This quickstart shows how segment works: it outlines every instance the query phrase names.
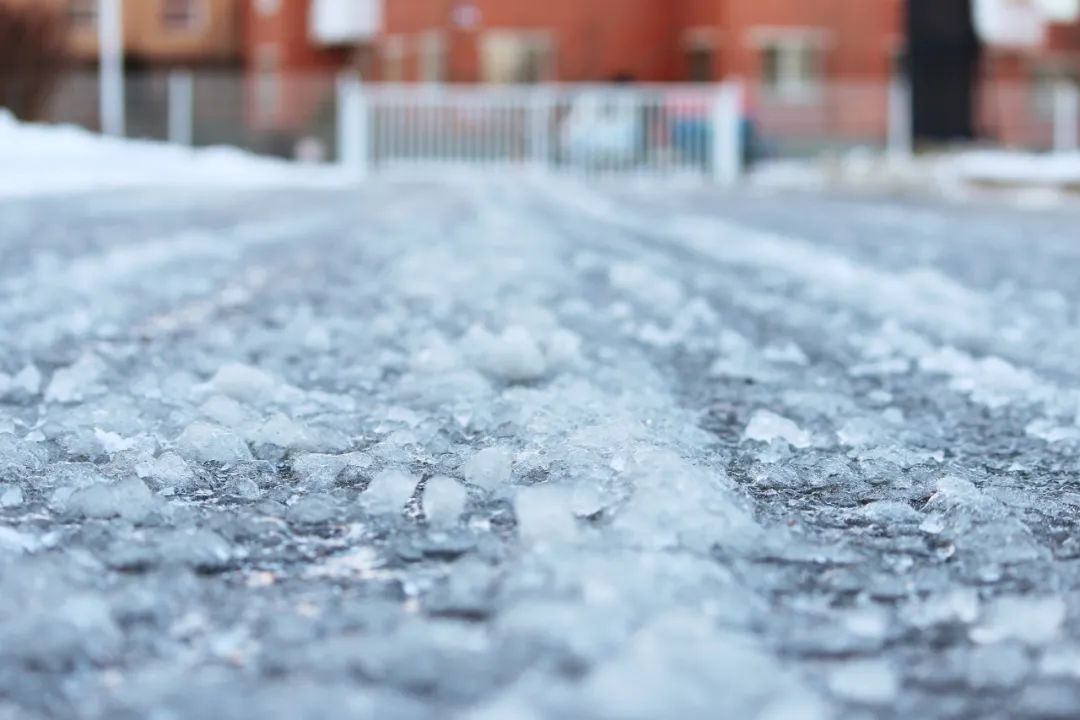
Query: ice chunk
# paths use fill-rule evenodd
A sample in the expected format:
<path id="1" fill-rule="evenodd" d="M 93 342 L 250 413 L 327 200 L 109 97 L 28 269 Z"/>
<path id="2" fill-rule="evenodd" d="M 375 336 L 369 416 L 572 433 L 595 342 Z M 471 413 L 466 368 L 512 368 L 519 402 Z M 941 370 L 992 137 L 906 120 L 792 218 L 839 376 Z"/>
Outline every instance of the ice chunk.
<path id="1" fill-rule="evenodd" d="M 923 628 L 941 624 L 949 624 L 954 623 L 971 624 L 978 618 L 980 603 L 977 592 L 969 588 L 956 588 L 942 593 L 931 595 L 924 600 L 912 606 L 905 614 L 913 625 Z"/>
<path id="2" fill-rule="evenodd" d="M 1025 648 L 1017 642 L 1001 642 L 974 648 L 968 659 L 968 682 L 973 688 L 986 689 L 1011 689 L 1021 684 L 1031 669 L 1032 663 Z"/>
<path id="3" fill-rule="evenodd" d="M 317 493 L 303 496 L 288 508 L 286 516 L 289 522 L 304 525 L 314 525 L 326 523 L 336 518 L 339 513 L 339 506 L 332 496 L 322 493 Z"/>
<path id="4" fill-rule="evenodd" d="M 375 475 L 361 496 L 364 503 L 370 511 L 377 513 L 393 513 L 400 512 L 414 493 L 418 480 L 415 476 L 397 469 L 388 468 Z"/>
<path id="5" fill-rule="evenodd" d="M 136 474 L 142 479 L 147 480 L 159 489 L 169 488 L 182 491 L 191 487 L 195 481 L 194 474 L 185 461 L 177 453 L 170 451 L 166 451 L 156 458 L 149 458 L 139 463 L 135 467 Z"/>
<path id="6" fill-rule="evenodd" d="M 162 537 L 159 546 L 162 560 L 167 563 L 182 564 L 202 573 L 218 572 L 227 568 L 238 554 L 228 542 L 218 534 L 207 529 L 183 529 L 173 531 Z"/>
<path id="7" fill-rule="evenodd" d="M 292 462 L 293 472 L 304 482 L 314 488 L 326 488 L 334 484 L 341 473 L 347 468 L 363 469 L 372 466 L 372 458 L 365 453 L 358 452 L 338 455 L 313 453 L 302 454 L 294 458 Z"/>
<path id="8" fill-rule="evenodd" d="M 3 433 L 0 437 L 0 476 L 8 475 L 15 476 L 30 474 L 39 472 L 44 468 L 48 458 L 47 452 L 38 444 L 17 438 L 13 434 Z"/>
<path id="9" fill-rule="evenodd" d="M 1054 596 L 1035 597 L 1031 596 L 1008 596 L 997 598 L 988 605 L 979 624 L 971 629 L 970 636 L 973 641 L 982 644 L 999 642 L 1012 639 L 1034 646 L 1046 644 L 1057 638 L 1066 619 L 1067 609 L 1062 598 Z"/>
<path id="10" fill-rule="evenodd" d="M 511 382 L 525 382 L 539 379 L 546 374 L 548 365 L 540 346 L 532 334 L 522 326 L 508 326 L 501 334 L 496 335 L 479 326 L 475 326 L 462 338 L 462 345 L 465 352 L 477 369 L 491 376 Z"/>
<path id="11" fill-rule="evenodd" d="M 207 399 L 199 408 L 200 412 L 206 417 L 221 425 L 235 429 L 256 421 L 256 416 L 251 410 L 232 398 L 222 395 L 214 395 Z"/>
<path id="12" fill-rule="evenodd" d="M 744 440 L 771 443 L 775 441 L 784 441 L 796 448 L 808 448 L 811 444 L 811 436 L 795 423 L 788 419 L 767 410 L 757 410 L 748 424 L 744 434 Z"/>
<path id="13" fill-rule="evenodd" d="M 0 526 L 0 552 L 17 553 L 28 552 L 32 552 L 38 547 L 38 543 L 35 538 L 8 527 Z"/>
<path id="14" fill-rule="evenodd" d="M 107 518 L 118 517 L 135 522 L 141 521 L 156 509 L 158 500 L 142 481 L 136 478 L 128 478 L 117 482 L 101 483 L 78 489 L 71 493 L 58 504 L 61 510 L 72 515 L 94 518 Z"/>
<path id="15" fill-rule="evenodd" d="M 900 692 L 900 683 L 897 673 L 890 664 L 882 660 L 858 660 L 848 662 L 833 670 L 828 679 L 828 685 L 833 694 L 844 700 L 857 703 L 876 705 L 882 705 L 892 702 Z"/>
<path id="16" fill-rule="evenodd" d="M 94 436 L 106 454 L 110 455 L 130 450 L 136 446 L 136 441 L 132 438 L 125 438 L 116 433 L 98 428 L 94 428 Z"/>
<path id="17" fill-rule="evenodd" d="M 69 403 L 82 401 L 85 397 L 100 391 L 98 382 L 107 369 L 105 363 L 95 354 L 88 352 L 81 356 L 75 363 L 68 367 L 56 370 L 45 392 L 45 402 Z"/>
<path id="18" fill-rule="evenodd" d="M 40 392 L 42 380 L 42 375 L 35 365 L 31 363 L 27 365 L 10 379 L 8 390 L 9 394 L 21 392 L 31 396 L 36 395 Z"/>
<path id="19" fill-rule="evenodd" d="M 253 459 L 249 448 L 239 436 L 227 429 L 217 425 L 200 421 L 188 425 L 175 442 L 177 450 L 186 459 L 202 462 L 219 462 L 225 464 L 230 464 Z"/>
<path id="20" fill-rule="evenodd" d="M 641 304 L 651 308 L 658 308 L 663 312 L 672 313 L 682 305 L 685 296 L 681 285 L 673 280 L 658 273 L 644 263 L 617 262 L 608 271 L 608 279 L 611 286 L 629 295 Z"/>
<path id="21" fill-rule="evenodd" d="M 229 363 L 222 366 L 208 383 L 206 387 L 212 392 L 254 405 L 261 405 L 272 402 L 292 402 L 303 398 L 303 392 L 285 383 L 270 373 L 255 367 L 239 363 Z"/>
<path id="22" fill-rule="evenodd" d="M 444 476 L 435 476 L 428 479 L 423 494 L 422 503 L 425 516 L 431 525 L 442 526 L 455 524 L 461 516 L 464 511 L 468 495 L 464 487 L 457 481 L 452 478 Z"/>
<path id="23" fill-rule="evenodd" d="M 793 341 L 789 341 L 781 345 L 770 345 L 765 348 L 762 353 L 763 358 L 769 362 L 803 366 L 808 365 L 809 359 L 799 345 Z"/>
<path id="24" fill-rule="evenodd" d="M 568 489 L 548 484 L 518 488 L 514 500 L 514 508 L 517 519 L 519 536 L 526 542 L 563 542 L 573 540 L 577 535 L 578 528 L 573 509 L 573 495 Z"/>
<path id="25" fill-rule="evenodd" d="M 307 428 L 281 413 L 277 413 L 248 435 L 248 439 L 257 444 L 266 444 L 283 448 L 312 451 L 316 449 L 317 444 L 311 433 Z"/>
<path id="26" fill-rule="evenodd" d="M 492 446 L 479 451 L 463 464 L 462 471 L 467 482 L 489 490 L 494 490 L 509 483 L 512 474 L 513 452 L 507 448 L 496 446 Z"/>
<path id="27" fill-rule="evenodd" d="M 22 490 L 17 484 L 0 490 L 0 507 L 5 508 L 17 507 L 23 504 L 24 500 L 24 495 Z"/>
<path id="28" fill-rule="evenodd" d="M 1043 440 L 1048 443 L 1069 442 L 1080 442 L 1080 427 L 1074 426 L 1064 426 L 1045 418 L 1034 420 L 1027 425 L 1025 430 L 1028 435 Z"/>

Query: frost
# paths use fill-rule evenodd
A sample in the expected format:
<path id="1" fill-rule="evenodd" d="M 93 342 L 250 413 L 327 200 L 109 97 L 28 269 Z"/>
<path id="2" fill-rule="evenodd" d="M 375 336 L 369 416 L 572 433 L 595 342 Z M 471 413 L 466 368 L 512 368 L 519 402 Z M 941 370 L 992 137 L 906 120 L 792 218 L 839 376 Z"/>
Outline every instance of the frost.
<path id="1" fill-rule="evenodd" d="M 775 441 L 783 441 L 796 448 L 808 448 L 811 444 L 811 437 L 795 423 L 788 419 L 766 410 L 759 410 L 754 413 L 746 428 L 743 436 L 745 440 L 773 443 Z"/>
<path id="2" fill-rule="evenodd" d="M 488 490 L 493 491 L 509 483 L 513 467 L 513 453 L 510 449 L 498 446 L 494 446 L 484 449 L 472 455 L 462 466 L 462 471 L 467 482 Z"/>
<path id="3" fill-rule="evenodd" d="M 446 526 L 455 524 L 463 514 L 468 496 L 466 489 L 457 481 L 447 476 L 433 476 L 427 480 L 422 497 L 422 505 L 425 516 L 429 523 L 438 526 Z"/>

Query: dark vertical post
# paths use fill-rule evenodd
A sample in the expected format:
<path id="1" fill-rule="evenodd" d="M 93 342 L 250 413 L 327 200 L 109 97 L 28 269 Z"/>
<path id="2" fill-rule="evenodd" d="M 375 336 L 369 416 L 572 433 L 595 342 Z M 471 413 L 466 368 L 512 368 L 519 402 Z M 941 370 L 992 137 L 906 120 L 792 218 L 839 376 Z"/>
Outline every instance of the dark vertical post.
<path id="1" fill-rule="evenodd" d="M 936 142 L 973 139 L 975 135 L 974 119 L 981 48 L 974 26 L 972 0 L 908 0 L 906 21 L 907 49 L 906 66 L 911 88 L 912 112 L 912 128 L 915 139 Z"/>

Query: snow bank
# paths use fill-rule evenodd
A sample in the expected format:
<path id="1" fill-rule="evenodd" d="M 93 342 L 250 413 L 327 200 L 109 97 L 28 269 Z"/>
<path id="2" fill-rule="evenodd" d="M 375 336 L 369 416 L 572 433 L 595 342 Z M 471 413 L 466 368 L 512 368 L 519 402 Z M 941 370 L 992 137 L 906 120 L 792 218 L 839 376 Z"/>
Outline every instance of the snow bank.
<path id="1" fill-rule="evenodd" d="M 961 179 L 972 182 L 1015 185 L 1054 186 L 1080 186 L 1080 152 L 1040 154 L 994 150 L 965 152 L 945 161 L 944 167 Z"/>
<path id="2" fill-rule="evenodd" d="M 808 160 L 778 160 L 762 163 L 750 173 L 749 180 L 753 187 L 764 190 L 820 191 L 830 189 L 841 189 L 860 192 L 929 192 L 956 199 L 968 199 L 978 188 L 997 188 L 1016 192 L 1015 201 L 1027 203 L 1035 201 L 1029 193 L 1072 191 L 1080 189 L 1080 152 L 1038 153 L 1004 150 L 970 150 L 903 158 L 861 150 L 854 150 L 846 154 Z"/>
<path id="3" fill-rule="evenodd" d="M 101 136 L 73 126 L 27 124 L 16 121 L 10 113 L 0 108 L 0 166 L 5 170 L 0 176 L 0 197 L 26 197 L 136 188 L 250 189 L 293 187 L 335 187 L 348 183 L 349 177 L 337 167 L 303 166 L 281 160 L 258 157 L 234 148 L 218 147 L 194 149 L 150 141 L 119 139 Z"/>

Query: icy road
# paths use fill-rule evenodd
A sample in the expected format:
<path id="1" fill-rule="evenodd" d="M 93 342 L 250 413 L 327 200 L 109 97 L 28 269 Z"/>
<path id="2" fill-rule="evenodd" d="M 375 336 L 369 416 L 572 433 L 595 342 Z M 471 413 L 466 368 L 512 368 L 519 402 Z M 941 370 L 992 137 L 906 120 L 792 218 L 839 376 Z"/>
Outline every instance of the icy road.
<path id="1" fill-rule="evenodd" d="M 535 181 L 378 182 L 359 192 L 187 194 L 142 191 L 0 203 L 0 719 L 462 718 L 469 720 L 816 720 L 828 718 L 1075 718 L 1080 711 L 1080 241 L 1075 216 L 1018 210 L 677 191 L 665 195 Z"/>

